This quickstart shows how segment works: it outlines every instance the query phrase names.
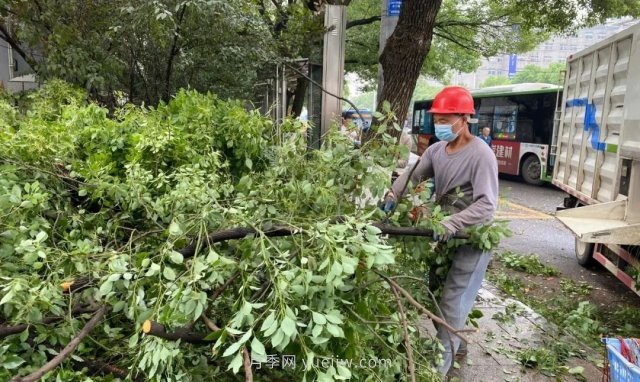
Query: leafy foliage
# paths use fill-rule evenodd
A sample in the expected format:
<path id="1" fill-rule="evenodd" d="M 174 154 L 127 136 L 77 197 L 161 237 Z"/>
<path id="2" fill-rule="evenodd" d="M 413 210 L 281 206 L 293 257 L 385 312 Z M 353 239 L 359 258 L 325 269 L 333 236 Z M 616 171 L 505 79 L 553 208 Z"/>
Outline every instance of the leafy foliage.
<path id="1" fill-rule="evenodd" d="M 541 67 L 534 65 L 527 65 L 521 70 L 516 73 L 512 80 L 514 84 L 520 83 L 535 82 L 548 83 L 553 84 L 562 85 L 564 81 L 564 77 L 565 63 L 560 62 L 550 64 L 548 67 Z"/>
<path id="2" fill-rule="evenodd" d="M 508 77 L 499 75 L 495 76 L 490 76 L 478 87 L 482 88 L 494 86 L 505 85 L 511 84 L 511 82 Z"/>
<path id="3" fill-rule="evenodd" d="M 269 120 L 244 109 L 242 103 L 182 90 L 168 103 L 151 109 L 125 105 L 109 116 L 107 110 L 84 99 L 79 92 L 54 82 L 31 96 L 27 112 L 0 115 L 0 208 L 3 218 L 0 224 L 0 319 L 7 325 L 30 323 L 34 326 L 0 341 L 0 380 L 36 370 L 73 338 L 87 317 L 75 309 L 106 304 L 112 311 L 69 360 L 47 375 L 45 380 L 86 381 L 86 363 L 97 358 L 131 375 L 154 381 L 231 381 L 242 368 L 245 348 L 257 362 L 266 362 L 269 355 L 296 355 L 299 364 L 295 370 L 255 368 L 262 378 L 291 378 L 323 381 L 343 379 L 392 381 L 404 374 L 406 362 L 402 317 L 388 285 L 376 274 L 424 276 L 433 267 L 443 268 L 451 251 L 466 241 L 454 240 L 443 247 L 426 245 L 424 240 L 386 238 L 370 223 L 384 217 L 374 204 L 385 190 L 396 146 L 375 142 L 357 151 L 342 135 L 329 136 L 321 151 L 307 151 L 305 124 L 288 121 L 276 134 Z M 419 314 L 412 306 L 405 307 L 420 380 L 436 379 L 431 364 L 439 358 L 439 343 L 418 333 Z M 206 345 L 174 342 L 140 332 L 147 319 L 175 332 L 187 326 L 194 333 L 204 333 Z M 208 233 L 235 227 L 250 227 L 258 233 L 243 239 L 208 244 Z M 491 249 L 504 231 L 487 225 L 473 230 L 471 244 Z M 385 360 L 384 367 L 349 368 L 335 362 L 326 367 L 324 360 Z M 445 216 L 438 206 L 431 206 L 433 212 L 417 225 L 432 228 Z M 397 281 L 426 303 L 424 283 Z M 295 228 L 298 234 L 271 238 L 266 233 L 278 226 Z M 85 280 L 84 289 L 63 294 L 63 282 Z M 404 203 L 390 220 L 399 224 L 407 221 L 408 204 Z M 181 250 L 192 242 L 198 244 L 194 255 Z M 114 376 L 94 376 L 93 381 L 110 381 Z M 210 333 L 206 318 L 219 328 Z M 383 141 L 392 142 L 393 138 L 383 134 Z M 62 318 L 53 322 L 45 320 L 54 316 Z"/>
<path id="4" fill-rule="evenodd" d="M 504 252 L 499 255 L 499 258 L 506 267 L 534 275 L 551 276 L 555 276 L 559 275 L 559 271 L 556 269 L 542 263 L 536 254 L 522 255 L 511 252 Z"/>

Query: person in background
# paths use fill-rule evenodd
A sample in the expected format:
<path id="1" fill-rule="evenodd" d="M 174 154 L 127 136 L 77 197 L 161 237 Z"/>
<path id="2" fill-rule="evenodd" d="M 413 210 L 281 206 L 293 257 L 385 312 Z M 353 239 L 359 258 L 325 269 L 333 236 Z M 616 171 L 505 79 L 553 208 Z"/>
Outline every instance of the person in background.
<path id="1" fill-rule="evenodd" d="M 490 134 L 490 129 L 489 127 L 485 127 L 482 129 L 482 133 L 480 137 L 490 148 L 492 143 L 492 138 Z"/>
<path id="2" fill-rule="evenodd" d="M 343 113 L 342 122 L 340 129 L 340 133 L 350 138 L 356 147 L 360 147 L 359 135 L 358 133 L 359 129 L 358 125 L 353 122 L 350 114 Z"/>
<path id="3" fill-rule="evenodd" d="M 440 142 L 428 147 L 423 154 L 413 173 L 406 171 L 395 181 L 381 204 L 382 210 L 389 214 L 405 193 L 409 181 L 416 185 L 429 178 L 435 178 L 435 202 L 449 214 L 434 231 L 434 240 L 445 243 L 458 232 L 466 228 L 491 222 L 497 207 L 498 193 L 498 167 L 494 153 L 481 139 L 471 134 L 469 124 L 475 111 L 472 96 L 464 87 L 452 86 L 443 89 L 435 98 L 429 111 L 433 116 L 435 132 Z M 452 262 L 444 283 L 442 295 L 439 305 L 444 319 L 454 328 L 463 329 L 478 292 L 491 257 L 491 253 L 465 245 L 458 248 L 452 258 Z M 438 368 L 443 377 L 450 371 L 456 354 L 466 354 L 466 346 L 461 344 L 461 339 L 439 325 L 437 336 L 445 350 L 443 355 L 444 363 Z"/>

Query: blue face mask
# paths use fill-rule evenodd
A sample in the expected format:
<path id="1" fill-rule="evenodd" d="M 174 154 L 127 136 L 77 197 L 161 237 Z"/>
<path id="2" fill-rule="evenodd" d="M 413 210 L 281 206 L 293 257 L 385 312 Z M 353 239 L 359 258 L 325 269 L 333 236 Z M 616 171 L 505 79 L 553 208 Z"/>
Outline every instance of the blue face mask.
<path id="1" fill-rule="evenodd" d="M 459 119 L 451 124 L 434 124 L 436 137 L 442 141 L 451 142 L 455 140 L 458 136 L 458 134 L 453 132 L 453 126 Z"/>

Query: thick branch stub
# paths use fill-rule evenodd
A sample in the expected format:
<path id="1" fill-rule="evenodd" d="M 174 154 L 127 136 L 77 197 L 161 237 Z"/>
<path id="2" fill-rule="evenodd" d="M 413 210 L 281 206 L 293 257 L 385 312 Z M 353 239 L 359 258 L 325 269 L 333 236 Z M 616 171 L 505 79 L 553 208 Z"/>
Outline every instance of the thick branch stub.
<path id="1" fill-rule="evenodd" d="M 172 332 L 168 332 L 162 324 L 147 319 L 143 324 L 142 329 L 143 333 L 160 338 L 173 341 L 181 340 L 181 341 L 194 344 L 206 344 L 212 342 L 208 340 L 205 340 L 206 334 L 192 332 L 186 328 L 179 328 Z"/>

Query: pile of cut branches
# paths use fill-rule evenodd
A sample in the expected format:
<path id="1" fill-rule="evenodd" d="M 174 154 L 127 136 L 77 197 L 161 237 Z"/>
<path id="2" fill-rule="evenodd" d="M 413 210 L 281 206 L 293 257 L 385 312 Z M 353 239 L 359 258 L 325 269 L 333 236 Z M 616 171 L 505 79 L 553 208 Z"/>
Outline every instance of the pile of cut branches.
<path id="1" fill-rule="evenodd" d="M 421 316 L 438 321 L 421 279 L 436 265 L 445 265 L 447 256 L 457 246 L 468 242 L 489 248 L 497 243 L 504 230 L 494 226 L 480 227 L 464 239 L 453 240 L 445 246 L 434 246 L 425 238 L 443 215 L 437 206 L 418 223 L 406 229 L 408 205 L 403 204 L 386 224 L 375 204 L 362 206 L 362 199 L 378 200 L 388 186 L 388 171 L 394 159 L 390 144 L 356 150 L 341 136 L 329 136 L 321 150 L 307 151 L 305 124 L 290 121 L 281 128 L 282 135 L 275 136 L 270 121 L 244 109 L 242 104 L 188 91 L 180 92 L 170 103 L 151 109 L 126 106 L 111 115 L 98 105 L 86 103 L 81 93 L 53 82 L 34 95 L 23 113 L 2 100 L 1 109 L 10 111 L 0 117 L 0 381 L 81 381 L 144 380 L 167 381 L 232 381 L 242 375 L 245 380 L 360 380 L 435 379 L 432 364 L 439 358 L 438 342 L 418 330 Z"/>

